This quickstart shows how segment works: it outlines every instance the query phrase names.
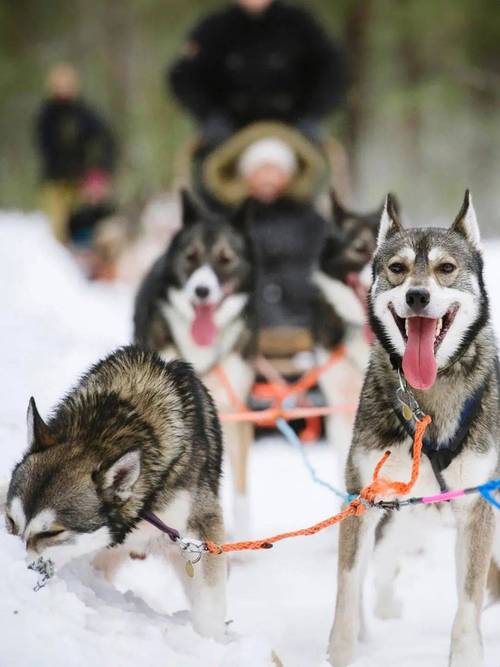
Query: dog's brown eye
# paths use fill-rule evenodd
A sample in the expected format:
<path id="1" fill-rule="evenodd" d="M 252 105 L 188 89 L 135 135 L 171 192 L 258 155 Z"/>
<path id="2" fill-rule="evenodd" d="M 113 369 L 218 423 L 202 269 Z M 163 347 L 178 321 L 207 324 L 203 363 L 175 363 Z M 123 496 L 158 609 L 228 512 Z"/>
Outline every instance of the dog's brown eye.
<path id="1" fill-rule="evenodd" d="M 49 539 L 57 536 L 65 532 L 64 528 L 59 530 L 49 531 L 44 531 L 37 534 L 36 537 L 38 539 Z"/>
<path id="2" fill-rule="evenodd" d="M 186 258 L 189 263 L 194 264 L 198 262 L 199 258 L 198 252 L 195 250 L 191 250 L 193 251 L 189 251 L 186 255 Z"/>
<path id="3" fill-rule="evenodd" d="M 389 269 L 392 273 L 397 274 L 401 274 L 405 272 L 407 267 L 403 264 L 399 262 L 395 262 L 389 265 Z"/>
<path id="4" fill-rule="evenodd" d="M 438 271 L 445 274 L 450 274 L 456 269 L 455 265 L 450 262 L 444 262 L 438 266 Z"/>
<path id="5" fill-rule="evenodd" d="M 218 258 L 218 262 L 223 266 L 225 266 L 229 265 L 232 261 L 231 257 L 225 253 L 221 253 Z"/>

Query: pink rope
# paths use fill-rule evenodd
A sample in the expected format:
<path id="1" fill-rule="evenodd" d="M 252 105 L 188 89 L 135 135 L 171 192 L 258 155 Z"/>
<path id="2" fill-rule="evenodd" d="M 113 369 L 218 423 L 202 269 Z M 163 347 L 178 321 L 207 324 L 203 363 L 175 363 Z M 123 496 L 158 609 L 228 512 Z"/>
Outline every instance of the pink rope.
<path id="1" fill-rule="evenodd" d="M 463 488 L 458 490 L 450 491 L 431 496 L 423 497 L 421 503 L 428 504 L 445 501 L 464 496 L 466 491 Z"/>

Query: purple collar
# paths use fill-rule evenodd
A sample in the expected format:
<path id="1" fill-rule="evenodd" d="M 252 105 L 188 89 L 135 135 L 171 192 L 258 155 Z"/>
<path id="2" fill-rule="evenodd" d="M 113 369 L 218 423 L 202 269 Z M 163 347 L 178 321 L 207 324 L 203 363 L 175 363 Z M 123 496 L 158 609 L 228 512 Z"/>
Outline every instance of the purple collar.
<path id="1" fill-rule="evenodd" d="M 151 512 L 145 512 L 140 516 L 145 520 L 167 535 L 173 542 L 177 542 L 181 537 L 179 532 L 175 529 L 168 526 L 157 516 Z"/>

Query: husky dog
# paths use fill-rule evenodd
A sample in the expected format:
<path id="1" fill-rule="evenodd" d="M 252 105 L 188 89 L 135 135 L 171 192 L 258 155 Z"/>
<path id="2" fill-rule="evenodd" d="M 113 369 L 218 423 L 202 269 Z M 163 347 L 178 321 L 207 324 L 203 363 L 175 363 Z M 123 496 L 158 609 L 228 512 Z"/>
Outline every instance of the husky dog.
<path id="1" fill-rule="evenodd" d="M 499 475 L 499 383 L 497 353 L 489 315 L 476 217 L 468 191 L 460 212 L 449 229 L 427 228 L 407 230 L 402 228 L 390 196 L 383 211 L 373 267 L 373 282 L 369 297 L 370 322 L 376 335 L 362 392 L 346 469 L 346 481 L 349 492 L 355 492 L 370 482 L 373 470 L 383 451 L 389 450 L 391 455 L 384 468 L 383 475 L 396 480 L 408 480 L 411 464 L 411 446 L 416 418 L 406 420 L 396 396 L 399 370 L 424 413 L 433 417 L 425 439 L 420 475 L 411 495 L 435 494 L 441 490 L 473 486 Z M 451 636 L 450 667 L 479 667 L 482 663 L 480 614 L 491 555 L 495 524 L 491 507 L 477 495 L 469 495 L 441 509 L 452 514 L 458 533 L 456 549 L 458 604 Z M 353 661 L 361 611 L 361 593 L 364 570 L 373 545 L 376 528 L 382 514 L 380 510 L 369 510 L 360 517 L 343 521 L 340 531 L 337 598 L 335 619 L 330 638 L 329 657 L 333 667 L 345 667 Z M 411 510 L 389 516 L 389 521 L 379 533 L 382 548 L 386 535 L 401 527 L 399 521 L 406 522 Z M 432 511 L 414 507 L 413 512 Z M 394 577 L 394 572 L 388 571 L 387 579 Z"/>
<path id="2" fill-rule="evenodd" d="M 367 324 L 367 305 L 366 300 L 369 283 L 369 267 L 376 244 L 377 232 L 381 211 L 361 214 L 346 210 L 332 191 L 332 223 L 320 256 L 318 269 L 312 277 L 318 289 L 315 305 L 314 336 L 319 363 L 323 363 L 339 344 L 344 344 L 346 356 L 337 362 L 320 376 L 319 383 L 327 403 L 332 406 L 349 403 L 356 405 L 358 401 L 365 369 L 368 361 L 371 333 Z M 328 438 L 334 444 L 338 459 L 338 470 L 343 471 L 351 438 L 353 425 L 353 414 L 344 413 L 331 415 L 327 421 Z"/>
<path id="3" fill-rule="evenodd" d="M 98 552 L 95 563 L 109 579 L 130 553 L 154 553 L 171 560 L 178 572 L 191 604 L 193 626 L 200 634 L 220 639 L 224 635 L 225 612 L 225 564 L 223 559 L 207 557 L 198 565 L 193 579 L 188 576 L 180 549 L 164 534 L 142 518 L 152 512 L 187 538 L 219 541 L 225 536 L 219 497 L 222 452 L 221 433 L 215 408 L 207 391 L 188 364 L 177 360 L 166 365 L 156 354 L 130 346 L 119 350 L 94 366 L 58 406 L 46 425 L 31 398 L 28 410 L 28 450 L 13 472 L 7 496 L 6 517 L 8 531 L 24 539 L 29 559 L 51 559 L 57 568 L 77 556 Z"/>
<path id="4" fill-rule="evenodd" d="M 165 359 L 180 358 L 190 362 L 209 388 L 221 413 L 232 411 L 247 400 L 255 378 L 251 360 L 254 353 L 255 327 L 252 292 L 253 288 L 253 257 L 247 231 L 244 211 L 235 214 L 232 220 L 224 220 L 198 207 L 185 190 L 182 194 L 182 227 L 173 239 L 166 252 L 157 260 L 144 280 L 136 298 L 134 321 L 135 328 L 134 337 L 137 344 L 157 352 Z M 243 534 L 247 531 L 248 511 L 246 504 L 247 483 L 246 474 L 248 451 L 254 434 L 249 423 L 225 424 L 225 440 L 232 467 L 235 492 L 235 529 Z M 229 383 L 229 388 L 216 371 L 221 368 Z"/>

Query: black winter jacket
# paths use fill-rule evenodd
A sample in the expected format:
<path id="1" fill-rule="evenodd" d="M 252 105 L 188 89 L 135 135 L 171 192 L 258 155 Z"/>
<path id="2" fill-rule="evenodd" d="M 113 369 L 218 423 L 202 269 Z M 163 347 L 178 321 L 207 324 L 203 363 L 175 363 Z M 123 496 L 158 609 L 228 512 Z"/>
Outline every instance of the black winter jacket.
<path id="1" fill-rule="evenodd" d="M 252 15 L 236 4 L 211 15 L 200 22 L 189 35 L 184 54 L 170 69 L 170 82 L 173 92 L 189 112 L 203 125 L 215 119 L 230 133 L 252 122 L 273 119 L 298 126 L 319 120 L 339 104 L 345 87 L 346 75 L 343 57 L 340 50 L 306 9 L 287 4 L 281 0 L 275 0 L 262 14 Z"/>
<path id="2" fill-rule="evenodd" d="M 326 222 L 311 206 L 286 199 L 282 199 L 270 205 L 254 203 L 252 214 L 251 235 L 254 246 L 257 270 L 256 293 L 256 303 L 260 327 L 294 326 L 298 327 L 311 328 L 313 323 L 313 306 L 316 290 L 312 282 L 311 277 L 323 246 L 326 232 Z"/>
<path id="3" fill-rule="evenodd" d="M 43 103 L 36 120 L 36 142 L 42 158 L 42 178 L 50 180 L 73 180 L 81 177 L 91 169 L 99 169 L 110 173 L 114 168 L 116 157 L 115 141 L 110 129 L 102 118 L 79 99 L 73 100 L 63 100 L 51 99 Z"/>

